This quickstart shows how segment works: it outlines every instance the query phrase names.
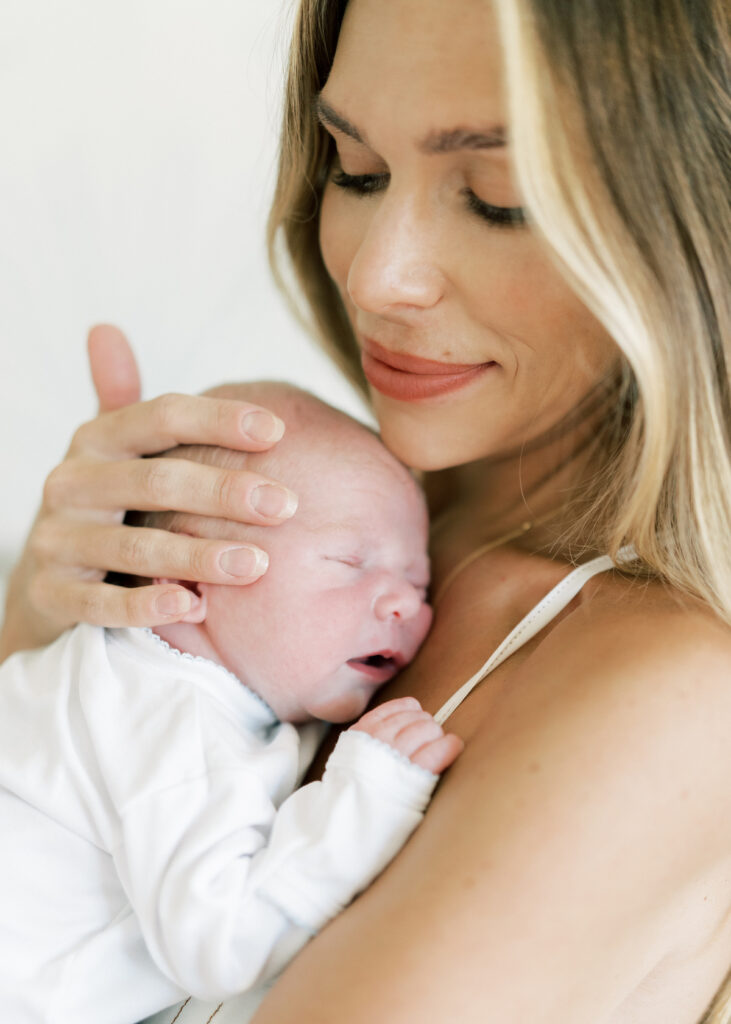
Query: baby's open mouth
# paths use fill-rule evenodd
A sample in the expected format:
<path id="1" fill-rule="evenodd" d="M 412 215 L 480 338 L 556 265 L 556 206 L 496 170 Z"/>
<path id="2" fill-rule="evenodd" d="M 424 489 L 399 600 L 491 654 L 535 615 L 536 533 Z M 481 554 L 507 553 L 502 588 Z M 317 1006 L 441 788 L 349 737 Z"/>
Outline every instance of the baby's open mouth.
<path id="1" fill-rule="evenodd" d="M 396 653 L 384 651 L 363 657 L 351 659 L 346 663 L 375 681 L 384 682 L 393 677 L 404 664 L 403 659 Z"/>

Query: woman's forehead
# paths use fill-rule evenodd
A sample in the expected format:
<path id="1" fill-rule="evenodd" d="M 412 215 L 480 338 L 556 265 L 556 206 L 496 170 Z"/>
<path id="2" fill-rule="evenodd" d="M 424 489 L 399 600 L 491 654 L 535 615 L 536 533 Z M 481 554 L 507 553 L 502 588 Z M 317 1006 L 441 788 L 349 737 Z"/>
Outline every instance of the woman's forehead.
<path id="1" fill-rule="evenodd" d="M 478 127 L 493 126 L 504 119 L 501 49 L 497 32 L 497 24 L 490 0 L 349 0 L 330 76 L 322 95 L 330 106 L 364 123 L 386 113 L 410 122 L 415 141 L 425 142 L 434 133 L 472 125 L 458 123 L 468 116 Z"/>

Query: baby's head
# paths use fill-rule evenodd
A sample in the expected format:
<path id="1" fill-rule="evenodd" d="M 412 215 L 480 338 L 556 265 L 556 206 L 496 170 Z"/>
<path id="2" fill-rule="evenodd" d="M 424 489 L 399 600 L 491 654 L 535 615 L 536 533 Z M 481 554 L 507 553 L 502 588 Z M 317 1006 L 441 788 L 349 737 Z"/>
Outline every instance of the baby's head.
<path id="1" fill-rule="evenodd" d="M 231 468 L 247 468 L 281 481 L 300 496 L 295 517 L 276 527 L 251 527 L 224 520 L 170 513 L 146 518 L 147 523 L 194 535 L 255 542 L 269 553 L 269 570 L 254 585 L 239 587 L 203 583 L 195 586 L 202 603 L 189 619 L 157 630 L 172 646 L 222 663 L 268 702 L 281 720 L 297 722 L 316 717 L 335 722 L 351 721 L 363 712 L 375 690 L 412 659 L 427 634 L 432 614 L 425 597 L 429 580 L 427 512 L 422 492 L 407 469 L 387 451 L 375 434 L 349 417 L 290 385 L 269 382 L 221 386 L 208 394 L 252 402 L 270 409 L 286 422 L 286 436 L 270 451 L 251 455 L 205 446 L 177 448 L 171 454 Z"/>

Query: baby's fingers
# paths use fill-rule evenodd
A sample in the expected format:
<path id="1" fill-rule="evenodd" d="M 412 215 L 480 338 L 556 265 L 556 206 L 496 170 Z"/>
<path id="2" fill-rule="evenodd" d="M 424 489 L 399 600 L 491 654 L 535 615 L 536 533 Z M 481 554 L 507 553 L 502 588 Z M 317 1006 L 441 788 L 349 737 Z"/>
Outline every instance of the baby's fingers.
<path id="1" fill-rule="evenodd" d="M 421 707 L 417 699 L 410 696 L 389 700 L 379 705 L 364 714 L 352 728 L 371 733 L 392 716 L 407 711 L 420 711 Z"/>
<path id="2" fill-rule="evenodd" d="M 395 730 L 391 728 L 378 734 L 378 738 L 388 743 L 398 752 L 411 759 L 418 750 L 441 737 L 443 733 L 441 726 L 436 723 L 433 717 L 422 711 L 418 711 L 408 718 L 400 716 L 390 720 L 395 725 Z"/>
<path id="3" fill-rule="evenodd" d="M 464 742 L 454 734 L 449 733 L 426 744 L 414 753 L 410 759 L 413 763 L 435 774 L 440 774 L 450 766 L 462 752 L 464 748 Z"/>

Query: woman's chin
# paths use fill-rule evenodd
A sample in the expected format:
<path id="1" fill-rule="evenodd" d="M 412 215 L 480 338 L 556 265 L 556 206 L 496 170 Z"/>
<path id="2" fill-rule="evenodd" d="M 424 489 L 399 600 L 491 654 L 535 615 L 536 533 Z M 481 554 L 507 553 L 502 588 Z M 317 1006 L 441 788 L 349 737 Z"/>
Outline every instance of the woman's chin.
<path id="1" fill-rule="evenodd" d="M 487 457 L 491 452 L 491 446 L 482 438 L 473 423 L 469 431 L 454 425 L 438 421 L 437 417 L 416 416 L 395 414 L 374 401 L 374 410 L 378 420 L 381 439 L 393 455 L 403 463 L 415 470 L 426 472 L 442 470 Z"/>

